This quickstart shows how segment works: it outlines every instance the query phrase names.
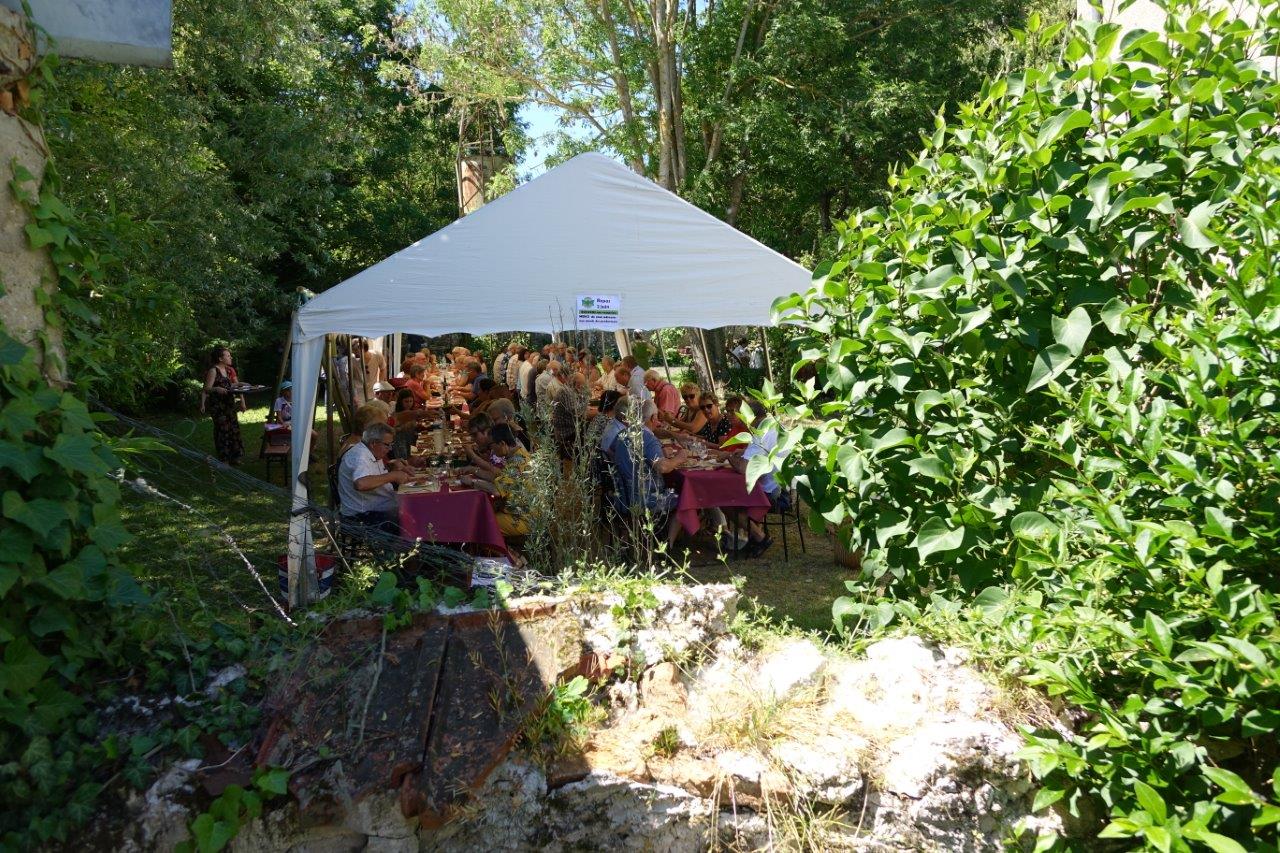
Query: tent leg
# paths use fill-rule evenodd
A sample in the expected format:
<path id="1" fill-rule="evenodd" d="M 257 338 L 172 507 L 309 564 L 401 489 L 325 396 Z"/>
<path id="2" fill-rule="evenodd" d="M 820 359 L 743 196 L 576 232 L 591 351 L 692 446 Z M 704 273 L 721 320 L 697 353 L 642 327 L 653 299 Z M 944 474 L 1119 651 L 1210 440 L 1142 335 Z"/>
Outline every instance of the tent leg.
<path id="1" fill-rule="evenodd" d="M 767 377 L 770 383 L 774 383 L 774 374 L 768 341 L 766 328 L 762 326 L 759 329 L 762 345 Z"/>
<path id="2" fill-rule="evenodd" d="M 271 402 L 268 406 L 273 406 L 276 395 L 280 393 L 279 389 L 284 380 L 290 360 L 292 349 L 294 326 L 296 322 L 297 314 L 296 309 L 291 316 L 283 352 L 275 386 L 272 392 Z M 268 411 L 268 423 L 272 420 L 274 412 Z"/>
<path id="3" fill-rule="evenodd" d="M 631 354 L 630 344 L 625 330 L 619 329 L 614 332 L 615 342 L 619 352 L 619 359 Z"/>
<path id="4" fill-rule="evenodd" d="M 697 330 L 699 340 L 702 348 L 711 391 L 716 392 L 716 382 L 713 370 L 712 361 L 706 341 L 705 333 L 703 329 L 699 328 Z"/>

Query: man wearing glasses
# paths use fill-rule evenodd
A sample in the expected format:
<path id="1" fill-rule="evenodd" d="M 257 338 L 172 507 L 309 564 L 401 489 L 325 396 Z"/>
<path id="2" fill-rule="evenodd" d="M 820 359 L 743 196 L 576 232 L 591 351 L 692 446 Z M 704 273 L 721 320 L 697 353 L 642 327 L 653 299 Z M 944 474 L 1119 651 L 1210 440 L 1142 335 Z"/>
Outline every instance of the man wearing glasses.
<path id="1" fill-rule="evenodd" d="M 339 465 L 338 480 L 340 510 L 343 520 L 376 528 L 394 535 L 399 534 L 395 487 L 406 483 L 410 477 L 402 460 L 391 460 L 388 467 L 387 455 L 395 433 L 386 423 L 375 423 L 366 428 L 361 437 L 361 441 L 344 454 Z"/>

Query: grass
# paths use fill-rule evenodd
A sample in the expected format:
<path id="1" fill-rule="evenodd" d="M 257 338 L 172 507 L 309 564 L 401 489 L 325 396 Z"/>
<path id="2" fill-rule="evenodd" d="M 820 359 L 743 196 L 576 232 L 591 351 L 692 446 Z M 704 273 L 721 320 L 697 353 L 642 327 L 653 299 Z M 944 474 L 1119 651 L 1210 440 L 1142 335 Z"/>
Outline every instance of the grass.
<path id="1" fill-rule="evenodd" d="M 199 511 L 198 517 L 171 504 L 147 498 L 125 497 L 125 521 L 137 537 L 128 547 L 127 555 L 143 581 L 169 589 L 178 611 L 215 613 L 252 612 L 266 603 L 242 560 L 212 523 L 226 530 L 270 586 L 275 584 L 275 560 L 284 550 L 284 522 L 288 512 L 288 502 L 271 493 L 244 488 L 190 460 L 174 456 L 160 469 L 146 474 L 148 481 Z M 764 557 L 718 561 L 709 539 L 703 535 L 694 541 L 695 552 L 686 574 L 672 577 L 671 582 L 740 583 L 744 594 L 760 604 L 762 616 L 779 624 L 826 634 L 831 628 L 831 602 L 846 592 L 844 584 L 858 573 L 835 562 L 832 538 L 805 530 L 806 553 L 801 551 L 794 524 L 788 530 L 790 556 L 785 560 L 776 522 L 770 529 L 776 543 Z M 205 415 L 177 413 L 150 417 L 148 423 L 179 438 L 196 451 L 212 453 L 212 420 Z M 239 415 L 245 455 L 239 471 L 265 481 L 267 464 L 258 455 L 268 408 L 259 405 Z M 326 423 L 322 412 L 316 419 L 315 461 L 309 468 L 316 503 L 327 501 L 328 443 L 325 439 Z M 271 482 L 282 487 L 287 476 L 273 465 Z"/>
<path id="2" fill-rule="evenodd" d="M 771 523 L 771 532 L 776 544 L 764 555 L 755 559 L 733 559 L 726 562 L 712 560 L 709 547 L 704 546 L 704 553 L 696 555 L 687 571 L 690 577 L 700 583 L 731 583 L 740 577 L 743 594 L 767 607 L 766 618 L 802 629 L 826 634 L 832 629 L 831 605 L 836 598 L 846 594 L 845 581 L 857 579 L 858 571 L 840 565 L 836 562 L 832 537 L 805 531 L 806 552 L 801 552 L 793 523 L 788 531 L 790 559 L 784 559 L 781 540 L 775 525 Z"/>
<path id="3" fill-rule="evenodd" d="M 244 630 L 252 630 L 261 619 L 278 619 L 274 606 L 253 577 L 255 571 L 272 594 L 277 593 L 276 559 L 284 553 L 289 500 L 278 492 L 255 487 L 254 480 L 242 481 L 218 468 L 176 453 L 150 452 L 126 456 L 129 478 L 140 477 L 165 497 L 140 495 L 128 488 L 122 490 L 122 518 L 135 537 L 125 546 L 123 556 L 141 582 L 157 592 L 192 636 L 205 636 L 215 622 Z M 173 435 L 191 450 L 212 454 L 212 421 L 206 416 L 165 415 L 149 418 L 148 424 Z M 259 480 L 266 479 L 266 463 L 258 456 L 267 412 L 265 405 L 240 414 L 245 456 L 239 471 Z M 326 500 L 326 442 L 320 440 L 319 460 L 311 469 L 311 483 L 323 486 L 317 501 Z M 366 586 L 368 578 L 344 578 L 339 592 L 349 592 L 352 585 Z M 273 465 L 272 480 L 279 488 L 288 477 Z M 317 421 L 318 432 L 325 426 L 322 420 Z"/>

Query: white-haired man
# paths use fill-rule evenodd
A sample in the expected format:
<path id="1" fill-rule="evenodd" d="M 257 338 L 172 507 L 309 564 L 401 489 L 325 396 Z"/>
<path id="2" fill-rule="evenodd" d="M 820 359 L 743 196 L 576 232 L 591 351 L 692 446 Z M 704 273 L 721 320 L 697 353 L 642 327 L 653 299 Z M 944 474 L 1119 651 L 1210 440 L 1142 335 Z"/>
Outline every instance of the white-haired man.
<path id="1" fill-rule="evenodd" d="M 681 405 L 681 398 L 679 390 L 656 368 L 651 368 L 644 373 L 644 385 L 652 395 L 660 418 L 665 421 L 673 420 L 678 413 Z"/>
<path id="2" fill-rule="evenodd" d="M 405 463 L 399 460 L 392 460 L 388 463 L 387 456 L 395 435 L 394 430 L 385 423 L 375 423 L 366 428 L 361 436 L 361 441 L 343 454 L 338 469 L 338 486 L 341 514 L 344 520 L 377 528 L 389 533 L 398 534 L 399 529 L 395 487 L 408 481 L 410 475 L 405 469 Z"/>

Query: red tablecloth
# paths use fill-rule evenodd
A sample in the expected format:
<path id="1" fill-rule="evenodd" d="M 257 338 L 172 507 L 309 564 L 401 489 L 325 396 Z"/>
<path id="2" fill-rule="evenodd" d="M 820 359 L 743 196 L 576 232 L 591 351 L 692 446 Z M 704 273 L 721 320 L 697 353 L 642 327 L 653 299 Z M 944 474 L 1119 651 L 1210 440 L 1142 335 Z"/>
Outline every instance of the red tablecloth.
<path id="1" fill-rule="evenodd" d="M 498 526 L 491 502 L 486 494 L 477 490 L 462 490 L 398 495 L 399 515 L 402 537 L 444 544 L 470 544 L 488 546 L 503 555 L 508 554 L 507 546 Z"/>
<path id="2" fill-rule="evenodd" d="M 758 483 L 749 494 L 746 489 L 745 475 L 730 469 L 701 470 L 697 469 L 677 469 L 670 476 L 679 493 L 676 514 L 685 531 L 692 535 L 697 532 L 701 524 L 698 514 L 698 510 L 711 508 L 734 509 L 744 509 L 749 517 L 757 522 L 763 521 L 770 507 L 770 502 Z"/>

